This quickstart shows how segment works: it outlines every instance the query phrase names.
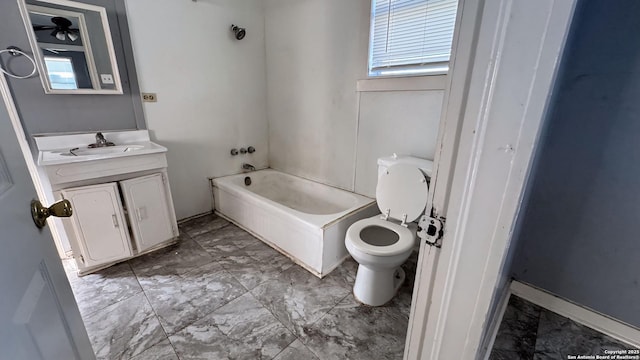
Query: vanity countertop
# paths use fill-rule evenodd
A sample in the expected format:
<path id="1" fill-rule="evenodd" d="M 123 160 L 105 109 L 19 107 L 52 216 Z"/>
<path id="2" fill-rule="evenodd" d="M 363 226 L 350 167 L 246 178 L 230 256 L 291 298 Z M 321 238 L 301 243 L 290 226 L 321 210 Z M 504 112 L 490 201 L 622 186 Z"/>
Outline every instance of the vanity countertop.
<path id="1" fill-rule="evenodd" d="M 167 148 L 150 141 L 148 131 L 146 130 L 134 130 L 132 131 L 106 132 L 102 133 L 108 141 L 115 143 L 115 146 L 89 148 L 88 144 L 95 143 L 95 133 L 81 134 L 57 135 L 38 135 L 34 137 L 38 150 L 38 165 L 43 166 L 56 165 L 100 160 L 167 152 Z"/>

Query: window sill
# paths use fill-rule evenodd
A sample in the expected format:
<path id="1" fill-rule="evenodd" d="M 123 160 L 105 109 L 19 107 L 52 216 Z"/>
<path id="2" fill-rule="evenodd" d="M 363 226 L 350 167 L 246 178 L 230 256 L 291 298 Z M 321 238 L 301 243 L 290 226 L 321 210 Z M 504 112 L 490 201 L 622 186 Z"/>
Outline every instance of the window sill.
<path id="1" fill-rule="evenodd" d="M 397 77 L 384 77 L 363 79 L 357 81 L 357 92 L 363 92 L 388 91 L 415 91 L 444 90 L 446 86 L 446 81 L 447 75 L 427 75 L 425 76 Z"/>

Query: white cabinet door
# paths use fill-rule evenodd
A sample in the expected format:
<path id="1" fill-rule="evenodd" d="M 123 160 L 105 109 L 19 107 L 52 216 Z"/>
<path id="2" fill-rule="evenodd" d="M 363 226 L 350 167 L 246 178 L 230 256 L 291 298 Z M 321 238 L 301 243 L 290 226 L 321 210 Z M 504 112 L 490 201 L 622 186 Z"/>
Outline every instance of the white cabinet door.
<path id="1" fill-rule="evenodd" d="M 66 189 L 61 191 L 63 197 L 72 203 L 74 215 L 70 218 L 78 244 L 81 248 L 82 256 L 81 261 L 88 267 L 108 263 L 132 256 L 128 231 L 118 190 L 117 183 L 109 183 L 97 185 Z"/>
<path id="2" fill-rule="evenodd" d="M 146 176 L 123 181 L 120 183 L 126 207 L 127 207 L 133 236 L 137 247 L 137 251 L 141 252 L 163 242 L 171 239 L 177 235 L 177 230 L 172 212 L 172 208 L 168 200 L 167 193 L 167 189 L 163 180 L 163 174 L 153 174 L 155 175 Z"/>

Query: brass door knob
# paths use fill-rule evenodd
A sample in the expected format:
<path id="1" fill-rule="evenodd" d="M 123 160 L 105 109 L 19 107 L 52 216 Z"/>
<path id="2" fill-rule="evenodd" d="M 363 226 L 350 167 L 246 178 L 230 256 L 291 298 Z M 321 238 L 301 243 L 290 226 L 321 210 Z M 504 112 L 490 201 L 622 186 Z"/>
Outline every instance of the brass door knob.
<path id="1" fill-rule="evenodd" d="M 31 203 L 31 212 L 33 220 L 35 224 L 38 228 L 43 228 L 46 224 L 46 220 L 49 216 L 60 217 L 68 217 L 72 216 L 73 212 L 71 204 L 67 199 L 63 200 L 54 204 L 48 208 L 43 206 L 40 201 L 34 199 Z"/>

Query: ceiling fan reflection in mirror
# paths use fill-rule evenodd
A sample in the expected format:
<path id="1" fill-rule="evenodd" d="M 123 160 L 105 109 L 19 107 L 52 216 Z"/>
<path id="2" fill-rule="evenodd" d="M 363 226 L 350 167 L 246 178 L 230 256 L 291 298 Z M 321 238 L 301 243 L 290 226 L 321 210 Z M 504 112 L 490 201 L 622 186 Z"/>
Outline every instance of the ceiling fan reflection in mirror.
<path id="1" fill-rule="evenodd" d="M 76 41 L 79 37 L 79 29 L 70 27 L 74 24 L 66 18 L 58 16 L 51 18 L 51 22 L 55 25 L 33 25 L 34 32 L 35 31 L 53 30 L 50 35 L 55 37 L 61 41 L 65 41 L 67 38 L 72 41 Z"/>

